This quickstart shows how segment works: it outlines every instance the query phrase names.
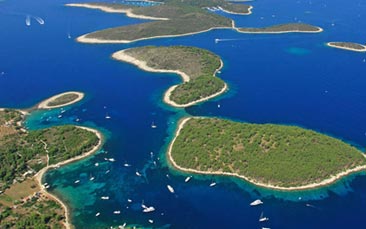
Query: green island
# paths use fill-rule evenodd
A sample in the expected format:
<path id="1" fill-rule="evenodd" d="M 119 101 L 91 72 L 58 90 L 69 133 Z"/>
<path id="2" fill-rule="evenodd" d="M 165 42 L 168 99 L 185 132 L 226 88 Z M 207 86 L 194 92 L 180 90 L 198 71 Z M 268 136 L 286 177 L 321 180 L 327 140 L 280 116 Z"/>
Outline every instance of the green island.
<path id="1" fill-rule="evenodd" d="M 348 174 L 366 169 L 366 159 L 362 153 L 354 147 L 334 138 L 309 130 L 300 127 L 268 124 L 249 124 L 214 118 L 186 118 L 181 121 L 175 137 L 168 150 L 168 158 L 172 166 L 182 171 L 193 173 L 235 176 L 260 186 L 273 189 L 288 190 L 310 189 L 330 184 Z"/>
<path id="2" fill-rule="evenodd" d="M 67 207 L 61 201 L 51 194 L 47 192 L 45 185 L 41 184 L 43 175 L 49 168 L 56 168 L 60 166 L 83 158 L 95 152 L 102 145 L 102 135 L 97 131 L 89 128 L 69 125 L 59 126 L 38 130 L 26 130 L 22 124 L 27 113 L 23 111 L 11 109 L 0 109 L 0 228 L 69 228 L 68 211 Z"/>
<path id="3" fill-rule="evenodd" d="M 358 44 L 359 43 L 347 42 L 329 42 L 326 44 L 330 47 L 346 50 L 360 52 L 366 52 L 366 45 Z"/>
<path id="4" fill-rule="evenodd" d="M 107 12 L 118 13 L 126 13 L 128 17 L 133 17 L 156 20 L 156 21 L 107 29 L 83 35 L 77 38 L 78 42 L 91 43 L 127 43 L 145 39 L 164 37 L 172 37 L 193 34 L 203 32 L 217 28 L 233 28 L 233 20 L 210 12 L 207 8 L 214 7 L 218 7 L 227 12 L 239 14 L 250 14 L 252 7 L 247 5 L 230 3 L 223 0 L 204 0 L 200 1 L 190 0 L 183 1 L 179 0 L 166 0 L 161 4 L 149 7 L 141 7 L 112 3 L 114 4 L 104 3 L 80 3 L 67 4 L 67 6 L 78 7 L 82 7 L 94 9 L 99 9 Z"/>
<path id="5" fill-rule="evenodd" d="M 277 25 L 261 28 L 237 28 L 237 31 L 243 33 L 262 33 L 260 34 L 269 33 L 290 33 L 294 32 L 299 33 L 318 33 L 323 31 L 323 29 L 319 27 L 307 24 L 301 23 L 289 23 L 287 24 L 283 24 Z"/>
<path id="6" fill-rule="evenodd" d="M 50 109 L 62 107 L 70 105 L 76 103 L 84 98 L 84 93 L 72 91 L 68 92 L 65 92 L 54 96 L 45 100 L 38 104 L 38 109 Z"/>
<path id="7" fill-rule="evenodd" d="M 227 87 L 224 81 L 215 76 L 216 72 L 223 66 L 221 58 L 210 51 L 194 47 L 178 46 L 163 47 L 149 46 L 141 47 L 128 49 L 117 52 L 111 56 L 117 60 L 133 64 L 146 71 L 157 72 L 176 73 L 182 76 L 183 80 L 183 84 L 176 85 L 170 88 L 165 94 L 164 101 L 171 105 L 178 107 L 186 107 L 206 100 L 216 96 L 226 91 Z"/>

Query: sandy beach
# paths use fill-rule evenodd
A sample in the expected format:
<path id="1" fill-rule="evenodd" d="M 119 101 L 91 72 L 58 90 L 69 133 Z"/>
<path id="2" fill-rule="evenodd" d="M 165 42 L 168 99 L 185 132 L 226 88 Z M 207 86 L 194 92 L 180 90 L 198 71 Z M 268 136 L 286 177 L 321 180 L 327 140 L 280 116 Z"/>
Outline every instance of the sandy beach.
<path id="1" fill-rule="evenodd" d="M 335 42 L 329 42 L 325 44 L 327 45 L 327 46 L 340 49 L 352 51 L 359 52 L 366 52 L 366 46 L 364 45 L 358 44 L 364 47 L 363 48 L 362 50 L 358 49 L 351 48 L 338 46 L 333 44 Z"/>
<path id="2" fill-rule="evenodd" d="M 253 6 L 250 6 L 248 9 L 248 13 L 242 13 L 234 12 L 227 10 L 223 9 L 222 7 L 218 7 L 220 10 L 226 13 L 236 15 L 248 15 L 252 14 L 252 11 L 251 11 L 253 8 Z"/>
<path id="3" fill-rule="evenodd" d="M 52 109 L 67 106 L 78 102 L 84 98 L 84 93 L 80 92 L 73 91 L 69 91 L 69 92 L 62 93 L 51 97 L 39 103 L 37 107 L 39 109 Z M 63 104 L 55 106 L 48 106 L 48 103 L 62 96 L 70 93 L 79 95 L 77 96 L 79 97 L 74 100 L 65 104 Z"/>
<path id="4" fill-rule="evenodd" d="M 142 61 L 135 58 L 129 55 L 124 52 L 129 49 L 125 49 L 127 50 L 122 50 L 114 53 L 112 56 L 114 59 L 132 64 L 145 71 L 151 72 L 166 73 L 174 73 L 180 75 L 183 81 L 184 82 L 188 82 L 190 81 L 190 77 L 185 73 L 181 71 L 177 70 L 159 69 L 152 68 L 148 66 L 147 65 L 145 61 Z M 171 100 L 170 97 L 175 88 L 179 86 L 180 85 L 175 85 L 171 87 L 165 92 L 163 100 L 166 103 L 172 106 L 182 108 L 194 105 L 195 104 L 208 100 L 217 96 L 225 92 L 228 88 L 227 84 L 225 83 L 223 88 L 218 92 L 207 97 L 194 101 L 191 102 L 187 104 L 178 104 Z M 220 60 L 220 67 L 214 71 L 213 77 L 216 77 L 216 73 L 222 69 L 223 65 L 223 63 L 221 59 Z"/>
<path id="5" fill-rule="evenodd" d="M 332 176 L 322 181 L 317 183 L 313 183 L 305 185 L 292 187 L 284 187 L 270 184 L 262 183 L 248 177 L 234 173 L 224 172 L 215 172 L 201 171 L 193 169 L 181 167 L 175 162 L 171 154 L 172 148 L 176 139 L 179 135 L 186 122 L 192 118 L 185 118 L 180 121 L 176 132 L 174 138 L 170 144 L 168 148 L 167 155 L 170 162 L 173 167 L 181 171 L 191 173 L 202 174 L 213 175 L 232 176 L 240 178 L 245 180 L 258 186 L 270 189 L 288 191 L 304 190 L 317 188 L 332 184 L 340 179 L 353 173 L 359 172 L 365 170 L 366 170 L 366 165 L 356 167 L 342 172 Z M 200 118 L 205 118 L 203 117 L 197 117 Z"/>
<path id="6" fill-rule="evenodd" d="M 169 18 L 161 18 L 135 14 L 132 12 L 133 10 L 132 8 L 128 9 L 115 9 L 112 7 L 105 6 L 101 5 L 97 5 L 84 3 L 68 3 L 70 4 L 65 4 L 65 6 L 74 7 L 86 8 L 91 9 L 95 9 L 103 11 L 109 13 L 123 13 L 127 16 L 131 18 L 145 19 L 148 20 L 169 20 Z"/>
<path id="7" fill-rule="evenodd" d="M 94 129 L 86 127 L 78 126 L 78 128 L 84 129 L 92 132 L 95 133 L 99 140 L 97 145 L 95 146 L 89 151 L 83 154 L 59 163 L 52 165 L 47 166 L 42 169 L 36 174 L 35 173 L 35 177 L 40 187 L 41 191 L 42 192 L 47 196 L 52 199 L 53 199 L 59 203 L 64 209 L 65 213 L 65 225 L 66 229 L 70 229 L 73 228 L 72 224 L 70 223 L 69 210 L 66 204 L 63 203 L 59 198 L 52 194 L 48 192 L 47 191 L 44 187 L 42 183 L 42 178 L 45 173 L 50 169 L 53 168 L 57 168 L 64 165 L 83 159 L 93 154 L 97 151 L 99 150 L 103 143 L 103 137 L 102 133 Z"/>

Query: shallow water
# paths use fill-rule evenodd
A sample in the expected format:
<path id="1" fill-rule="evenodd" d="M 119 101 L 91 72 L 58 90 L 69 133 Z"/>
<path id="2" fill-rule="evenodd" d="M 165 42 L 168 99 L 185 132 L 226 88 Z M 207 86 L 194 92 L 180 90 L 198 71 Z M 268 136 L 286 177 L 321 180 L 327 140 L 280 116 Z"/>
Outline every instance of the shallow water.
<path id="1" fill-rule="evenodd" d="M 348 228 L 362 225 L 365 221 L 363 216 L 366 211 L 366 176 L 358 176 L 345 179 L 330 187 L 313 191 L 288 193 L 265 190 L 236 179 L 224 177 L 196 176 L 188 183 L 183 182 L 186 176 L 166 166 L 164 153 L 176 127 L 177 120 L 186 115 L 216 116 L 253 123 L 277 123 L 301 126 L 334 136 L 364 149 L 366 137 L 366 105 L 366 80 L 364 76 L 366 54 L 349 52 L 329 48 L 325 46 L 325 42 L 338 40 L 362 42 L 366 32 L 358 29 L 365 26 L 366 5 L 361 1 L 347 2 L 347 8 L 340 7 L 342 1 L 311 2 L 286 0 L 273 5 L 273 1 L 266 0 L 251 2 L 254 6 L 252 16 L 231 16 L 239 26 L 265 26 L 299 20 L 322 27 L 326 32 L 319 34 L 288 34 L 274 35 L 240 34 L 230 30 L 218 30 L 192 36 L 143 41 L 130 44 L 108 45 L 90 45 L 76 43 L 73 39 L 82 34 L 104 28 L 142 22 L 117 14 L 108 14 L 98 11 L 62 6 L 69 1 L 33 1 L 16 0 L 2 2 L 0 6 L 0 31 L 7 31 L 0 37 L 0 71 L 5 73 L 0 79 L 0 107 L 29 107 L 54 94 L 70 90 L 84 91 L 87 95 L 85 100 L 67 109 L 62 118 L 57 118 L 60 110 L 34 113 L 27 121 L 27 126 L 32 129 L 68 123 L 87 125 L 101 129 L 107 137 L 103 151 L 89 158 L 49 172 L 45 178 L 52 186 L 52 191 L 69 204 L 72 211 L 72 219 L 77 228 L 104 228 L 125 223 L 166 228 L 257 228 L 263 226 L 274 228 Z M 220 55 L 225 65 L 220 76 L 229 83 L 230 91 L 217 99 L 186 109 L 174 109 L 162 103 L 164 90 L 180 81 L 179 77 L 171 74 L 154 74 L 141 71 L 133 66 L 112 60 L 109 55 L 118 50 L 143 45 L 191 45 L 208 49 Z M 35 21 L 29 27 L 25 25 L 25 18 L 27 14 L 42 17 L 46 23 L 42 26 Z M 249 207 L 249 202 L 260 197 L 265 204 L 256 208 Z M 154 206 L 157 210 L 152 213 L 142 213 L 141 202 L 148 206 Z M 261 211 L 271 220 L 262 226 L 258 221 Z M 169 184 L 174 187 L 176 194 L 171 194 L 165 186 Z M 107 162 L 103 158 L 115 158 L 116 162 Z M 208 187 L 213 180 L 219 184 L 214 187 Z M 215 43 L 215 38 L 230 39 Z M 152 121 L 158 126 L 155 130 L 151 128 Z M 100 196 L 109 196 L 110 200 L 102 200 Z M 112 213 L 116 210 L 121 210 L 120 216 Z M 123 163 L 130 163 L 132 167 L 124 167 Z M 149 224 L 148 219 L 154 219 L 154 225 Z M 137 170 L 143 177 L 135 176 Z M 104 119 L 107 113 L 112 119 Z M 80 180 L 80 184 L 74 184 L 74 180 Z M 97 212 L 102 214 L 95 218 Z"/>

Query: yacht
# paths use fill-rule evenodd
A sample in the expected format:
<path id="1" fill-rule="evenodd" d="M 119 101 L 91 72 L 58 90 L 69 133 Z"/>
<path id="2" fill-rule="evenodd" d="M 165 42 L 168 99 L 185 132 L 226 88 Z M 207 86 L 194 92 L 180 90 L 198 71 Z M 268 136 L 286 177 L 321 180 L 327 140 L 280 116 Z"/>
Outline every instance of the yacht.
<path id="1" fill-rule="evenodd" d="M 152 122 L 151 127 L 152 128 L 154 129 L 158 127 L 153 123 L 155 122 Z"/>
<path id="2" fill-rule="evenodd" d="M 102 196 L 101 199 L 104 200 L 109 200 L 109 196 Z"/>
<path id="3" fill-rule="evenodd" d="M 216 183 L 214 182 L 212 183 L 208 186 L 212 187 L 216 185 Z"/>
<path id="4" fill-rule="evenodd" d="M 105 119 L 111 119 L 111 116 L 110 116 L 107 114 L 106 113 Z"/>
<path id="5" fill-rule="evenodd" d="M 100 212 L 97 212 L 95 216 L 98 217 L 100 214 Z"/>
<path id="6" fill-rule="evenodd" d="M 76 180 L 74 183 L 76 184 L 80 182 L 80 180 Z"/>
<path id="7" fill-rule="evenodd" d="M 143 212 L 147 213 L 155 211 L 155 208 L 152 206 L 148 207 L 147 207 L 143 209 Z"/>
<path id="8" fill-rule="evenodd" d="M 193 176 L 189 176 L 185 179 L 185 183 L 189 182 L 192 177 Z"/>
<path id="9" fill-rule="evenodd" d="M 151 219 L 149 219 L 148 222 L 152 224 L 153 224 L 154 221 Z"/>
<path id="10" fill-rule="evenodd" d="M 259 219 L 259 222 L 264 222 L 269 220 L 269 218 L 268 217 L 264 217 L 263 214 L 263 212 L 262 212 Z"/>
<path id="11" fill-rule="evenodd" d="M 264 203 L 259 199 L 256 200 L 250 203 L 250 206 L 256 206 Z"/>
<path id="12" fill-rule="evenodd" d="M 172 186 L 168 185 L 167 186 L 168 190 L 172 193 L 174 193 L 175 192 Z"/>
<path id="13" fill-rule="evenodd" d="M 135 174 L 140 177 L 142 176 L 137 170 Z"/>
<path id="14" fill-rule="evenodd" d="M 122 213 L 118 210 L 119 211 L 114 211 L 113 214 L 118 214 Z"/>
<path id="15" fill-rule="evenodd" d="M 127 163 L 126 163 L 122 166 L 126 167 L 130 167 L 131 165 Z"/>
<path id="16" fill-rule="evenodd" d="M 90 181 L 93 181 L 95 178 L 96 177 L 90 177 Z"/>
<path id="17" fill-rule="evenodd" d="M 115 162 L 115 160 L 116 159 L 112 158 L 107 159 L 111 162 Z"/>

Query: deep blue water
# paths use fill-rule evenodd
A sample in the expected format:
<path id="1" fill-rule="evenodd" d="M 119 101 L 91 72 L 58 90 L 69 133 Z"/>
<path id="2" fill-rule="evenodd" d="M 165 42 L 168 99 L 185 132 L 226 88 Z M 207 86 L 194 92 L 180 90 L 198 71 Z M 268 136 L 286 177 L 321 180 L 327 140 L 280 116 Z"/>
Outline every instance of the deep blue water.
<path id="1" fill-rule="evenodd" d="M 355 176 L 345 179 L 330 187 L 308 192 L 287 193 L 264 190 L 242 181 L 223 177 L 196 176 L 188 183 L 184 183 L 185 175 L 167 168 L 164 153 L 180 117 L 188 115 L 218 116 L 253 123 L 277 123 L 301 126 L 340 138 L 362 149 L 366 147 L 366 93 L 365 62 L 366 54 L 343 51 L 325 47 L 324 42 L 340 40 L 364 43 L 366 23 L 366 4 L 361 0 L 345 3 L 339 0 L 318 2 L 284 0 L 275 4 L 268 0 L 254 1 L 253 16 L 231 16 L 239 26 L 267 26 L 273 24 L 300 21 L 320 26 L 326 30 L 322 34 L 253 35 L 236 33 L 230 30 L 219 30 L 187 37 L 149 40 L 126 45 L 94 45 L 80 44 L 71 39 L 88 32 L 114 26 L 140 23 L 141 20 L 127 18 L 123 15 L 111 14 L 85 9 L 63 7 L 70 1 L 22 0 L 0 2 L 0 72 L 5 72 L 0 78 L 0 107 L 29 107 L 46 98 L 63 91 L 74 90 L 84 91 L 87 96 L 85 100 L 69 108 L 61 119 L 56 118 L 60 110 L 34 113 L 27 121 L 27 126 L 34 129 L 67 123 L 75 123 L 95 127 L 103 131 L 107 137 L 103 151 L 89 158 L 48 173 L 45 179 L 52 185 L 52 191 L 69 204 L 72 211 L 72 219 L 77 228 L 105 228 L 125 223 L 146 227 L 189 228 L 259 228 L 263 226 L 274 228 L 346 228 L 361 227 L 365 224 L 366 202 L 366 176 Z M 136 67 L 112 60 L 109 55 L 118 50 L 143 45 L 191 45 L 208 49 L 221 56 L 225 65 L 220 76 L 229 83 L 230 91 L 219 98 L 184 110 L 172 108 L 162 103 L 162 95 L 168 87 L 180 81 L 178 76 L 166 74 L 153 74 L 140 71 Z M 45 25 L 39 25 L 33 18 L 31 26 L 27 27 L 24 22 L 26 15 L 40 16 L 45 20 Z M 260 197 L 266 204 L 257 208 L 249 208 L 249 202 Z M 269 223 L 260 225 L 257 220 L 262 210 L 270 219 Z M 141 213 L 142 200 L 147 206 L 154 206 L 157 210 L 152 213 Z M 167 183 L 174 187 L 177 195 L 172 195 L 166 188 Z M 117 162 L 108 162 L 103 159 L 114 157 Z M 216 38 L 229 40 L 214 44 Z M 153 130 L 150 126 L 152 121 L 159 127 Z M 213 180 L 219 184 L 214 187 L 208 187 Z M 121 210 L 121 215 L 113 215 L 114 210 Z M 101 200 L 100 196 L 109 196 L 110 200 Z M 131 167 L 123 167 L 123 163 L 130 163 Z M 138 170 L 144 177 L 135 176 Z M 148 223 L 148 219 L 154 219 L 154 224 Z M 88 181 L 91 176 L 95 177 L 95 181 Z M 107 113 L 112 119 L 104 119 Z M 80 184 L 74 184 L 79 178 Z M 102 214 L 95 218 L 97 212 Z"/>

